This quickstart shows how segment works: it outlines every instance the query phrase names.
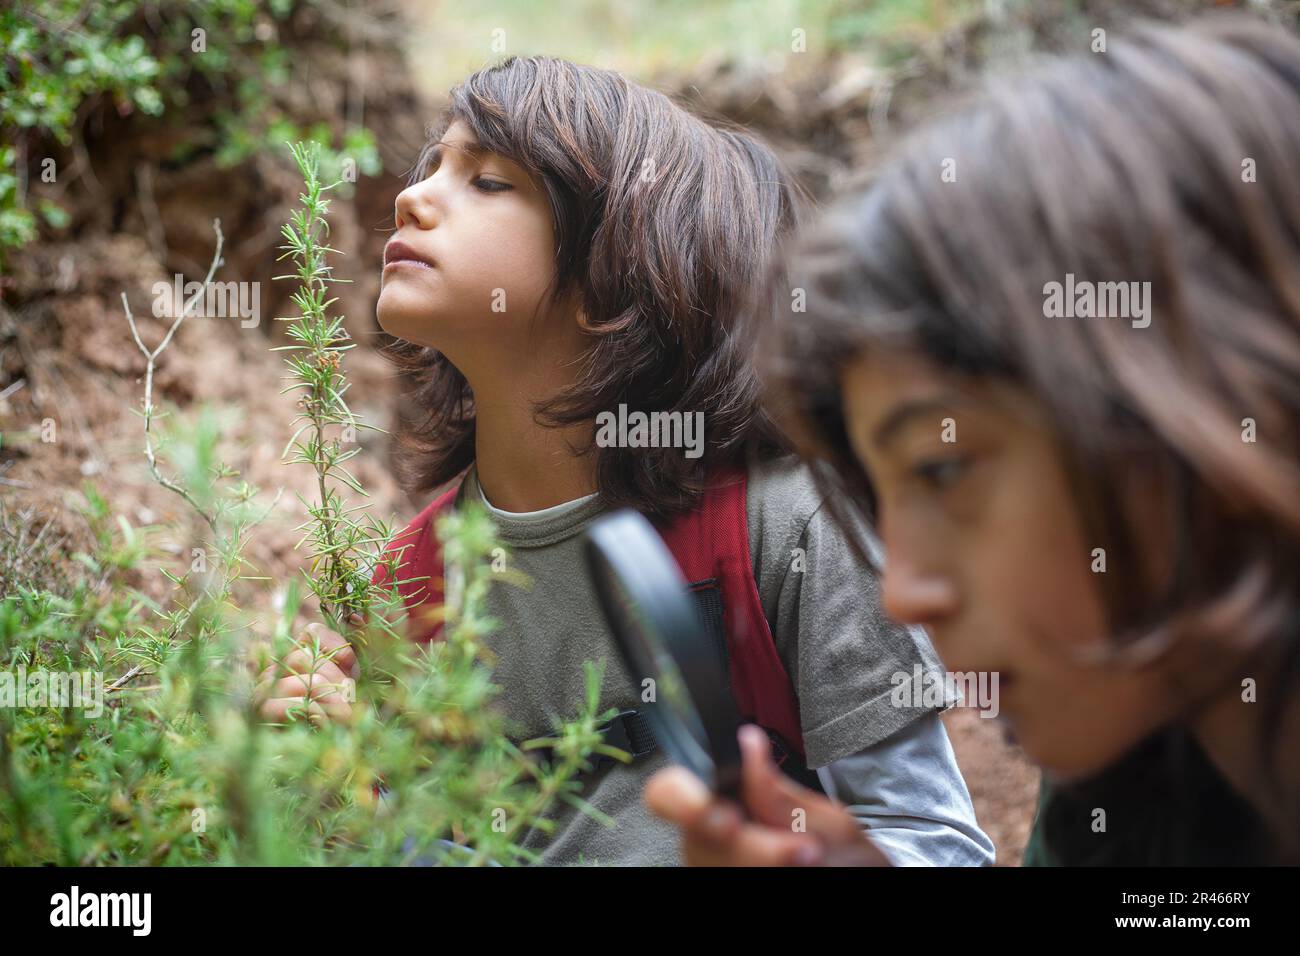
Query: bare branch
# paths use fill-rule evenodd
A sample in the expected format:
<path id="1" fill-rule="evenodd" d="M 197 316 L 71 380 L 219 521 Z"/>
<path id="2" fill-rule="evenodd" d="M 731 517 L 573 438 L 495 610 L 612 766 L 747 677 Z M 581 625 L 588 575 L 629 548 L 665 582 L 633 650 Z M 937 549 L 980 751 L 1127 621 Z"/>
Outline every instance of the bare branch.
<path id="1" fill-rule="evenodd" d="M 205 521 L 214 533 L 218 532 L 215 518 L 204 510 L 184 487 L 162 475 L 158 467 L 152 439 L 151 427 L 154 415 L 153 394 L 153 381 L 156 359 L 170 343 L 177 330 L 206 291 L 216 271 L 223 262 L 221 256 L 224 240 L 219 219 L 214 219 L 213 225 L 216 236 L 216 244 L 211 264 L 200 288 L 184 305 L 159 345 L 151 352 L 142 341 L 125 292 L 121 296 L 124 309 L 134 341 L 147 360 L 143 409 L 145 440 L 145 453 L 151 472 L 158 483 L 182 497 Z"/>

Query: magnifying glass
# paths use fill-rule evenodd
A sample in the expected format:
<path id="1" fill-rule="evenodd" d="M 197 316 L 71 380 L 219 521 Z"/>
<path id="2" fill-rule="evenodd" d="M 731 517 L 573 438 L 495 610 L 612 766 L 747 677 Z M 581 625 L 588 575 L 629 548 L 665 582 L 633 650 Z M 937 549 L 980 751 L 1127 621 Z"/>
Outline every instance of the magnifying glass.
<path id="1" fill-rule="evenodd" d="M 682 573 L 661 537 L 642 515 L 630 510 L 621 510 L 597 519 L 587 531 L 584 549 L 599 601 L 629 673 L 639 686 L 653 689 L 653 700 L 644 705 L 644 714 L 658 743 L 676 763 L 683 764 L 720 795 L 738 799 L 741 763 L 737 732 L 742 722 L 728 689 L 728 682 Z"/>

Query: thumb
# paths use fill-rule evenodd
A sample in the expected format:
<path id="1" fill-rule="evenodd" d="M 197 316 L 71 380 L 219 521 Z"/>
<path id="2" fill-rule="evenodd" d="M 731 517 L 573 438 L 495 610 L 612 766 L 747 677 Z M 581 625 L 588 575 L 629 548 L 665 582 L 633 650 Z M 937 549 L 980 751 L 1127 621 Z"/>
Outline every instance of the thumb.
<path id="1" fill-rule="evenodd" d="M 799 785 L 780 770 L 772 759 L 770 742 L 762 728 L 747 724 L 739 733 L 743 758 L 742 773 L 742 787 L 746 805 L 756 820 L 774 827 L 789 828 L 797 815 L 805 819 L 809 831 L 831 840 L 855 840 L 860 836 L 858 823 L 825 795 Z"/>
<path id="2" fill-rule="evenodd" d="M 740 728 L 739 739 L 742 755 L 741 787 L 745 805 L 756 821 L 772 826 L 784 828 L 789 826 L 792 812 L 806 805 L 806 801 L 800 800 L 792 781 L 781 772 L 772 758 L 771 745 L 765 732 L 753 724 Z"/>

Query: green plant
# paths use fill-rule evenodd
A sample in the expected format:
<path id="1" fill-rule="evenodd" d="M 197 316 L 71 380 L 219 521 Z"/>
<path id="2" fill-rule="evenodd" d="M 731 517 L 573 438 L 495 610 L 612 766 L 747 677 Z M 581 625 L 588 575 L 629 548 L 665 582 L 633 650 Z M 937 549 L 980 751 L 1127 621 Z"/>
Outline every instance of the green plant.
<path id="1" fill-rule="evenodd" d="M 17 560 L 26 534 L 0 510 L 0 575 L 14 584 L 0 600 L 0 863 L 86 865 L 217 863 L 258 865 L 530 862 L 536 857 L 521 845 L 528 829 L 552 827 L 547 812 L 559 800 L 600 816 L 582 801 L 576 775 L 595 752 L 627 757 L 602 743 L 598 667 L 587 665 L 587 696 L 546 742 L 549 762 L 532 759 L 544 741 L 511 742 L 516 730 L 501 709 L 484 641 L 493 625 L 485 610 L 496 530 L 482 508 L 450 514 L 438 525 L 447 558 L 465 570 L 463 598 L 447 616 L 444 639 L 424 646 L 403 638 L 404 609 L 394 583 L 378 588 L 362 569 L 379 563 L 388 533 L 383 524 L 353 518 L 339 488 L 361 489 L 340 470 L 349 456 L 330 432 L 358 423 L 347 409 L 341 321 L 329 314 L 325 195 L 315 146 L 293 147 L 306 180 L 302 209 L 285 230 L 299 280 L 290 367 L 304 396 L 304 425 L 290 442 L 293 460 L 314 468 L 320 499 L 309 503 L 307 587 L 333 624 L 360 610 L 367 620 L 348 634 L 362 651 L 351 722 L 290 719 L 275 727 L 258 718 L 254 675 L 298 646 L 299 582 L 287 583 L 268 635 L 246 603 L 266 580 L 243 556 L 248 539 L 273 509 L 220 456 L 220 411 L 205 408 L 185 421 L 145 400 L 145 453 L 156 480 L 185 500 L 194 519 L 174 531 L 196 542 L 179 566 L 161 570 L 173 590 L 160 602 L 137 588 L 142 572 L 159 559 L 158 528 L 134 526 L 88 484 L 81 509 L 92 541 L 68 574 L 34 574 Z M 101 681 L 100 703 L 15 697 L 17 676 L 84 673 Z M 198 298 L 194 297 L 156 348 L 145 348 L 127 308 L 128 321 L 142 353 L 156 358 Z M 315 638 L 308 646 L 316 663 L 330 656 Z M 36 566 L 54 566 L 54 555 L 41 553 Z"/>
<path id="2" fill-rule="evenodd" d="M 346 403 L 347 384 L 341 361 L 352 345 L 342 315 L 330 316 L 330 284 L 336 281 L 327 262 L 328 192 L 338 184 L 327 186 L 321 181 L 319 145 L 299 143 L 290 147 L 305 184 L 301 205 L 283 228 L 285 256 L 295 260 L 298 288 L 290 298 L 302 315 L 289 319 L 288 336 L 297 343 L 277 348 L 291 353 L 286 360 L 294 379 L 284 391 L 298 391 L 302 422 L 285 449 L 294 452 L 287 462 L 309 464 L 316 473 L 319 501 L 306 504 L 310 517 L 306 527 L 316 558 L 306 578 L 319 601 L 322 612 L 339 631 L 350 615 L 369 612 L 365 602 L 372 563 L 359 561 L 360 550 L 390 540 L 393 530 L 373 521 L 368 512 L 358 521 L 346 507 L 333 480 L 364 496 L 365 492 L 344 464 L 361 451 L 356 432 L 373 427 L 357 420 Z"/>
<path id="3" fill-rule="evenodd" d="M 219 166 L 226 169 L 264 152 L 278 155 L 278 145 L 287 139 L 311 139 L 322 144 L 327 169 L 340 170 L 350 161 L 358 174 L 374 175 L 381 170 L 376 145 L 369 131 L 352 124 L 337 137 L 327 122 L 301 124 L 292 119 L 276 95 L 293 80 L 289 54 L 277 41 L 282 26 L 300 7 L 331 7 L 308 0 L 168 0 L 147 4 L 137 0 L 44 0 L 39 4 L 0 7 L 0 140 L 6 144 L 0 151 L 0 266 L 9 252 L 37 238 L 39 217 L 56 229 L 68 224 L 68 210 L 49 198 L 30 203 L 29 168 L 35 164 L 43 176 L 54 145 L 72 149 L 76 161 L 70 172 L 56 171 L 57 176 L 86 174 L 81 124 L 92 107 L 103 103 L 123 117 L 135 114 L 182 129 L 186 135 L 175 145 L 173 159 L 210 147 Z M 340 28 L 332 34 L 341 45 L 345 32 Z"/>

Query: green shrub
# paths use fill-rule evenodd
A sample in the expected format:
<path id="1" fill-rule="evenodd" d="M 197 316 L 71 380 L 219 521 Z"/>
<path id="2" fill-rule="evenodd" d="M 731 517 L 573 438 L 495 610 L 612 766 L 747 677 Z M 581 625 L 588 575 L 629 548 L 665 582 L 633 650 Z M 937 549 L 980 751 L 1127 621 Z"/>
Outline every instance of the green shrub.
<path id="1" fill-rule="evenodd" d="M 596 813 L 580 799 L 576 775 L 594 751 L 621 755 L 600 743 L 599 669 L 588 664 L 587 700 L 576 702 L 573 720 L 557 723 L 550 762 L 536 761 L 510 739 L 514 729 L 499 707 L 482 640 L 493 625 L 483 611 L 497 541 L 491 520 L 481 508 L 449 515 L 438 524 L 449 557 L 465 569 L 464 598 L 446 613 L 445 639 L 425 646 L 403 639 L 403 607 L 395 589 L 371 587 L 369 570 L 379 562 L 390 528 L 348 509 L 339 486 L 365 492 L 342 467 L 353 453 L 335 432 L 361 425 L 347 407 L 343 356 L 350 347 L 340 319 L 330 315 L 325 216 L 328 208 L 318 146 L 298 145 L 293 150 L 306 181 L 302 208 L 285 228 L 286 250 L 297 264 L 299 318 L 291 320 L 288 364 L 303 398 L 302 425 L 289 443 L 290 461 L 312 465 L 319 493 L 304 531 L 312 558 L 305 584 L 334 628 L 343 632 L 350 612 L 364 613 L 367 623 L 348 632 L 361 661 L 352 722 L 296 720 L 274 727 L 257 718 L 254 675 L 294 647 L 300 588 L 291 580 L 269 634 L 262 634 L 239 598 L 264 581 L 242 556 L 248 538 L 269 510 L 259 492 L 218 460 L 219 419 L 207 410 L 165 436 L 170 462 L 182 464 L 179 478 L 166 478 L 154 455 L 155 423 L 164 418 L 146 384 L 144 420 L 148 453 L 157 480 L 186 498 L 202 541 L 184 570 L 164 570 L 174 592 L 160 605 L 130 583 L 158 557 L 156 528 L 135 527 L 86 485 L 84 509 L 94 546 L 76 556 L 77 574 L 55 575 L 53 553 L 19 565 L 16 547 L 0 549 L 8 585 L 0 602 L 0 862 L 7 864 L 389 864 L 431 859 L 446 863 L 529 862 L 535 858 L 520 845 L 529 827 L 548 829 L 547 811 L 559 800 Z M 6 678 L 12 696 L 20 675 L 84 673 L 104 679 L 103 709 L 53 700 L 5 700 Z M 7 542 L 14 537 L 9 521 L 0 521 Z M 329 656 L 313 639 L 315 660 Z"/>
<path id="2" fill-rule="evenodd" d="M 348 128 L 337 138 L 326 122 L 304 123 L 283 109 L 275 93 L 290 82 L 287 22 L 299 8 L 318 6 L 313 0 L 97 0 L 43 0 L 35 5 L 4 5 L 0 13 L 0 140 L 0 167 L 0 266 L 8 252 L 35 239 L 38 214 L 55 229 L 67 224 L 67 210 L 51 201 L 40 202 L 34 211 L 28 203 L 28 167 L 51 146 L 70 146 L 89 107 L 100 101 L 111 105 L 120 116 L 138 113 L 179 129 L 185 134 L 175 149 L 175 162 L 211 142 L 218 167 L 229 168 L 288 140 L 304 139 L 322 143 L 326 170 L 336 172 L 350 159 L 358 173 L 377 174 L 381 167 L 373 136 L 363 128 Z M 341 46 L 347 41 L 341 34 L 331 38 Z"/>

